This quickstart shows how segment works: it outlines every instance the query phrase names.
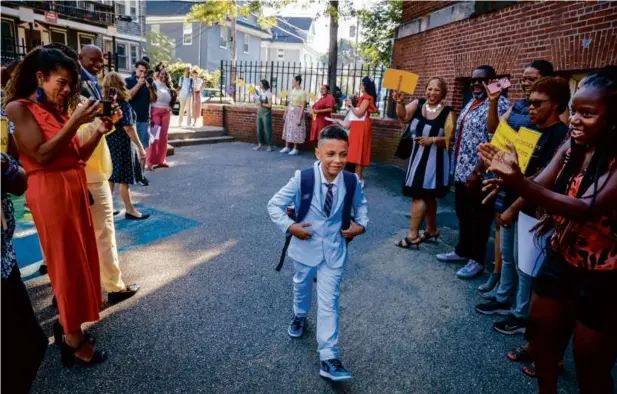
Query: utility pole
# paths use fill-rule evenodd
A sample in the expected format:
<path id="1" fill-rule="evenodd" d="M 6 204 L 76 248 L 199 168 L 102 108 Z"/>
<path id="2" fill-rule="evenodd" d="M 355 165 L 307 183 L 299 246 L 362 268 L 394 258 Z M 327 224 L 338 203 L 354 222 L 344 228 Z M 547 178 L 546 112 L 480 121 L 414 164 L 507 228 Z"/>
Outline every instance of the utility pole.
<path id="1" fill-rule="evenodd" d="M 329 2 L 330 8 L 330 29 L 329 52 L 329 66 L 328 83 L 330 87 L 331 91 L 334 91 L 336 84 L 337 62 L 338 48 L 338 30 L 339 26 L 338 21 L 338 13 L 339 1 L 334 0 Z"/>

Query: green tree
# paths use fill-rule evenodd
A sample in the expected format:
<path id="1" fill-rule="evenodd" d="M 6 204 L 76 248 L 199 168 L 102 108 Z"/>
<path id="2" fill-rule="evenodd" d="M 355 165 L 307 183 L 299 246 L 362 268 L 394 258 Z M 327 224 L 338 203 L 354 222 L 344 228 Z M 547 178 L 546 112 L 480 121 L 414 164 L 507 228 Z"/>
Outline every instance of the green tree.
<path id="1" fill-rule="evenodd" d="M 164 34 L 160 33 L 146 32 L 146 52 L 150 58 L 151 64 L 155 65 L 159 63 L 167 64 L 171 63 L 173 56 L 175 47 L 174 46 L 174 41 Z M 181 62 L 181 59 L 174 59 L 177 61 Z"/>
<path id="2" fill-rule="evenodd" d="M 359 54 L 370 60 L 371 65 L 382 65 L 389 66 L 392 53 L 392 44 L 395 32 L 401 20 L 403 0 L 378 0 L 369 7 L 356 11 L 360 22 L 362 37 L 362 42 L 359 43 Z"/>

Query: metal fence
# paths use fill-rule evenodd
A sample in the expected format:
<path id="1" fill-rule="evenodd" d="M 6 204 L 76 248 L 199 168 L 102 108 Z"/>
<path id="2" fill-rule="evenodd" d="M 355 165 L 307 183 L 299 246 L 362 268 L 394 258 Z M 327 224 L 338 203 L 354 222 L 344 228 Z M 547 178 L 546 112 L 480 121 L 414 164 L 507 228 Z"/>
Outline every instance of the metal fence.
<path id="1" fill-rule="evenodd" d="M 26 47 L 21 45 L 17 45 L 14 38 L 2 38 L 1 41 L 2 50 L 0 56 L 0 64 L 4 65 L 16 60 L 20 60 L 24 58 L 28 51 Z"/>
<path id="2" fill-rule="evenodd" d="M 323 64 L 292 62 L 267 62 L 239 61 L 234 63 L 230 61 L 221 61 L 220 71 L 221 75 L 219 90 L 222 96 L 231 96 L 235 102 L 255 102 L 251 87 L 258 87 L 261 80 L 267 80 L 270 84 L 274 105 L 287 105 L 288 97 L 285 92 L 290 93 L 295 75 L 303 76 L 302 86 L 311 98 L 311 103 L 320 98 L 320 89 L 322 84 L 327 84 L 330 66 Z M 375 81 L 377 93 L 377 104 L 383 116 L 385 106 L 386 92 L 382 88 L 382 84 L 385 68 L 361 64 L 337 65 L 336 72 L 336 87 L 329 86 L 333 93 L 337 87 L 343 96 L 359 95 L 362 77 L 368 76 Z"/>

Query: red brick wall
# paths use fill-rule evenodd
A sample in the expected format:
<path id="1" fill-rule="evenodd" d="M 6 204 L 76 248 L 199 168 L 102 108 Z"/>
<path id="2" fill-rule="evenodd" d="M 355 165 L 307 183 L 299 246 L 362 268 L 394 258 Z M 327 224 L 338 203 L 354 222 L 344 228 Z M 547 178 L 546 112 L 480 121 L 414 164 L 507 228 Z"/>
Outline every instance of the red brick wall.
<path id="1" fill-rule="evenodd" d="M 489 64 L 496 68 L 498 74 L 510 75 L 513 83 L 509 96 L 510 101 L 521 98 L 520 79 L 525 65 L 538 58 L 552 61 L 558 71 L 586 70 L 617 63 L 617 2 L 587 2 L 547 1 L 543 2 L 521 2 L 516 5 L 413 35 L 394 41 L 393 66 L 415 72 L 422 76 L 415 95 L 422 95 L 426 80 L 431 76 L 441 76 L 445 78 L 449 88 L 447 99 L 457 110 L 461 108 L 464 86 L 461 78 L 469 77 L 474 67 L 481 64 Z M 406 16 L 412 15 L 410 8 L 421 6 L 414 3 L 404 5 L 408 10 Z M 587 39 L 592 39 L 589 48 L 583 49 L 582 42 Z"/>
<path id="2" fill-rule="evenodd" d="M 229 134 L 239 141 L 256 143 L 257 139 L 256 124 L 256 116 L 257 110 L 255 106 L 228 105 L 219 105 L 213 104 L 208 106 L 204 112 L 204 125 L 215 126 L 221 126 L 211 121 L 220 119 Z M 393 154 L 398 144 L 402 131 L 402 124 L 396 120 L 372 118 L 373 129 L 372 160 L 375 162 L 406 166 L 405 162 L 394 158 Z M 283 146 L 284 142 L 281 137 L 284 123 L 283 118 L 283 109 L 273 109 L 273 143 L 278 146 Z M 309 151 L 314 150 L 314 144 L 306 143 L 300 146 L 300 150 Z M 306 122 L 307 128 L 307 135 L 306 140 L 308 141 L 310 133 L 311 119 L 307 116 Z M 333 117 L 343 119 L 342 115 L 337 114 Z"/>
<path id="3" fill-rule="evenodd" d="M 450 6 L 457 1 L 415 1 L 405 1 L 403 4 L 402 18 L 402 22 L 407 22 L 414 19 L 428 14 L 438 10 Z"/>
<path id="4" fill-rule="evenodd" d="M 223 125 L 223 113 L 220 109 L 221 105 L 213 104 L 206 104 L 202 106 L 202 110 L 203 124 L 206 125 L 222 127 Z"/>

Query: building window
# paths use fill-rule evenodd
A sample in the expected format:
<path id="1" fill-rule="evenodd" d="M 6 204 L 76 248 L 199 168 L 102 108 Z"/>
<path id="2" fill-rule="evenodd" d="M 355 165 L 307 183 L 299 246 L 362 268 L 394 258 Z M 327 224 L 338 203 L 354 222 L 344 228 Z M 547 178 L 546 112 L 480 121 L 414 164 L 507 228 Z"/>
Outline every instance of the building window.
<path id="1" fill-rule="evenodd" d="M 192 45 L 192 36 L 193 32 L 192 27 L 192 23 L 184 23 L 183 26 L 183 45 Z"/>
<path id="2" fill-rule="evenodd" d="M 51 43 L 60 43 L 66 45 L 67 45 L 67 33 L 64 31 L 57 30 L 53 29 L 51 29 L 50 33 L 50 37 Z"/>
<path id="3" fill-rule="evenodd" d="M 117 43 L 116 46 L 116 50 L 118 63 L 117 66 L 117 70 L 128 70 L 127 59 L 127 45 L 122 43 Z"/>
<path id="4" fill-rule="evenodd" d="M 158 24 L 152 24 L 151 27 L 151 32 L 154 33 L 159 34 L 160 32 L 160 25 Z"/>
<path id="5" fill-rule="evenodd" d="M 129 0 L 130 2 L 130 15 L 135 21 L 138 17 L 138 4 L 137 0 Z"/>
<path id="6" fill-rule="evenodd" d="M 249 46 L 250 36 L 247 34 L 244 35 L 243 50 L 245 54 L 248 54 L 249 52 Z"/>
<path id="7" fill-rule="evenodd" d="M 122 15 L 126 15 L 126 5 L 120 2 L 117 2 L 116 5 L 116 14 L 120 16 Z"/>
<path id="8" fill-rule="evenodd" d="M 84 33 L 78 33 L 78 45 L 80 49 L 85 45 L 94 45 L 95 37 L 95 36 L 83 34 Z"/>
<path id="9" fill-rule="evenodd" d="M 228 31 L 227 27 L 220 26 L 220 42 L 219 44 L 221 48 L 227 48 L 228 35 Z"/>
<path id="10" fill-rule="evenodd" d="M 130 45 L 131 63 L 134 65 L 139 59 L 139 54 L 138 56 L 139 50 L 139 49 L 137 45 L 133 44 Z"/>
<path id="11" fill-rule="evenodd" d="M 284 59 L 285 54 L 285 50 L 283 49 L 278 49 L 277 52 L 277 58 L 280 59 Z"/>
<path id="12" fill-rule="evenodd" d="M 112 40 L 105 39 L 103 43 L 103 48 L 104 56 L 107 56 L 108 53 L 113 53 L 113 44 Z"/>

